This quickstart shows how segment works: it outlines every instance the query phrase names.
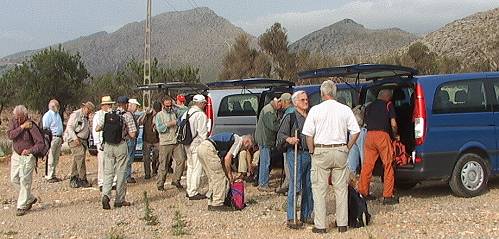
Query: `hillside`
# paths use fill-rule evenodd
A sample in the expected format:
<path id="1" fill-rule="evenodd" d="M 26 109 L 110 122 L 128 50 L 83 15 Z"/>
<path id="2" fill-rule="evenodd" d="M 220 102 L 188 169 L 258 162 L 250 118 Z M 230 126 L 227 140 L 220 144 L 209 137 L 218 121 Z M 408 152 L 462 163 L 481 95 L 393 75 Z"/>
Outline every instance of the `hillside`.
<path id="1" fill-rule="evenodd" d="M 152 57 L 157 57 L 160 63 L 175 66 L 189 64 L 200 68 L 201 77 L 202 81 L 214 80 L 218 75 L 223 57 L 231 44 L 237 36 L 245 32 L 217 14 L 208 8 L 197 8 L 192 10 L 163 13 L 152 18 L 152 29 L 151 52 Z M 100 32 L 63 43 L 63 47 L 72 52 L 79 51 L 87 68 L 92 75 L 97 75 L 110 72 L 114 72 L 122 68 L 130 59 L 134 58 L 139 60 L 143 60 L 144 36 L 144 21 L 130 23 L 112 33 Z M 5 57 L 0 61 L 12 63 L 20 62 L 35 51 L 25 51 Z"/>
<path id="2" fill-rule="evenodd" d="M 436 31 L 428 34 L 423 38 L 418 40 L 428 46 L 430 50 L 438 54 L 457 58 L 461 60 L 466 64 L 482 64 L 485 60 L 489 60 L 492 68 L 498 69 L 499 61 L 499 7 L 491 10 L 477 13 L 450 23 Z"/>
<path id="3" fill-rule="evenodd" d="M 327 55 L 343 57 L 348 56 L 368 56 L 381 54 L 388 51 L 402 47 L 417 39 L 416 35 L 409 33 L 397 28 L 383 29 L 376 30 L 368 29 L 361 25 L 350 19 L 345 19 L 311 33 L 291 44 L 291 50 L 296 52 L 303 50 Z"/>

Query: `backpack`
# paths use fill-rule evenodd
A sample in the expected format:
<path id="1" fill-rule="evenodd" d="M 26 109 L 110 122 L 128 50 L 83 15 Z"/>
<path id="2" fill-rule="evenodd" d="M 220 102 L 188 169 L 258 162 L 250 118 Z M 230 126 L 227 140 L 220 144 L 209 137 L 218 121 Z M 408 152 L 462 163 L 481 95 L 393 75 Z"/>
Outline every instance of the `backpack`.
<path id="1" fill-rule="evenodd" d="M 367 203 L 365 197 L 364 199 L 356 189 L 349 185 L 348 188 L 348 223 L 349 227 L 356 228 L 367 226 L 370 222 L 371 216 L 368 211 Z"/>
<path id="2" fill-rule="evenodd" d="M 46 156 L 47 156 L 51 146 L 52 138 L 52 131 L 51 133 L 50 129 L 41 129 L 35 122 L 31 121 L 33 126 L 39 131 L 42 137 L 44 142 L 44 146 L 42 150 L 41 151 L 34 154 L 33 155 L 38 159 L 42 159 Z"/>
<path id="3" fill-rule="evenodd" d="M 292 147 L 284 139 L 283 141 L 279 140 L 276 140 L 276 149 L 280 152 L 286 152 L 288 147 Z M 290 137 L 294 137 L 293 132 L 291 132 L 293 127 L 297 121 L 296 112 L 291 112 L 293 113 L 289 113 L 290 120 L 289 122 L 289 126 L 290 126 L 288 131 Z M 282 126 L 282 120 L 280 126 L 281 128 Z M 280 131 L 280 128 L 279 129 Z"/>
<path id="4" fill-rule="evenodd" d="M 176 133 L 177 142 L 183 145 L 190 145 L 192 142 L 195 136 L 192 135 L 191 128 L 189 120 L 191 116 L 200 111 L 196 111 L 191 114 L 187 113 L 186 114 L 186 118 L 181 120 L 179 124 L 178 125 Z"/>
<path id="5" fill-rule="evenodd" d="M 106 143 L 114 144 L 118 144 L 122 142 L 124 138 L 124 128 L 125 124 L 124 123 L 123 116 L 124 112 L 122 112 L 114 110 L 114 111 L 105 114 L 104 118 L 103 135 L 103 142 Z"/>
<path id="6" fill-rule="evenodd" d="M 244 182 L 242 181 L 238 181 L 231 183 L 229 192 L 228 193 L 225 202 L 226 206 L 230 206 L 237 210 L 241 210 L 245 208 L 246 207 L 244 194 L 245 194 L 244 186 Z"/>
<path id="7" fill-rule="evenodd" d="M 392 142 L 392 144 L 394 152 L 394 160 L 397 166 L 403 166 L 408 164 L 410 160 L 410 158 L 409 154 L 407 154 L 405 146 L 402 142 L 396 140 Z"/>

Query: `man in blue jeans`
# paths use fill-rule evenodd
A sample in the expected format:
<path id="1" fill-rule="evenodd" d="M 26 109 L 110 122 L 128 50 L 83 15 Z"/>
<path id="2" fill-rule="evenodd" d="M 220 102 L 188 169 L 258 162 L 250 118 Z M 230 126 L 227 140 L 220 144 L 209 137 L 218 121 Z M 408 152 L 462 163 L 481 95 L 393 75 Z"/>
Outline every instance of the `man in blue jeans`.
<path id="1" fill-rule="evenodd" d="M 359 136 L 356 142 L 352 147 L 349 152 L 348 157 L 348 167 L 352 173 L 352 176 L 355 176 L 362 165 L 364 158 L 364 143 L 365 137 L 367 133 L 367 129 L 365 127 L 364 121 L 364 117 L 365 109 L 367 105 L 359 105 L 351 109 L 355 117 L 360 128 Z"/>
<path id="2" fill-rule="evenodd" d="M 285 115 L 281 123 L 277 136 L 277 144 L 285 144 L 287 147 L 287 166 L 289 170 L 289 186 L 287 200 L 287 225 L 289 228 L 296 229 L 301 227 L 303 223 L 313 224 L 313 219 L 311 216 L 313 209 L 313 200 L 311 182 L 311 157 L 308 151 L 308 147 L 306 143 L 306 136 L 301 133 L 306 118 L 309 105 L 306 92 L 302 91 L 297 91 L 292 96 L 292 102 L 296 109 L 295 112 Z M 297 192 L 301 192 L 301 210 L 300 221 L 294 222 L 294 192 L 295 188 Z M 295 179 L 294 167 L 295 161 L 295 145 L 298 145 L 297 161 L 296 187 L 294 183 Z M 298 137 L 294 136 L 296 131 Z"/>
<path id="3" fill-rule="evenodd" d="M 279 127 L 279 122 L 277 114 L 277 111 L 282 108 L 282 100 L 289 100 L 291 95 L 288 93 L 286 93 L 281 95 L 280 99 L 275 98 L 261 110 L 260 116 L 257 123 L 255 135 L 255 139 L 258 144 L 260 152 L 259 171 L 259 177 L 258 181 L 259 183 L 258 190 L 268 192 L 274 191 L 269 187 L 270 161 L 270 150 L 275 144 L 276 135 Z"/>

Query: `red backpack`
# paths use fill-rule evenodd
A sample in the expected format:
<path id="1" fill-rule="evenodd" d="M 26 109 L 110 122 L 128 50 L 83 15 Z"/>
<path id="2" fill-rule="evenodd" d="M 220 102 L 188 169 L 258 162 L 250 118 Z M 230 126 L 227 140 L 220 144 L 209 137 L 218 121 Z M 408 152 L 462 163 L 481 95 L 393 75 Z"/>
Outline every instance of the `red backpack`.
<path id="1" fill-rule="evenodd" d="M 407 154 L 406 149 L 404 144 L 397 140 L 396 140 L 391 144 L 393 145 L 394 153 L 394 160 L 397 166 L 403 166 L 409 164 L 410 158 L 409 154 Z"/>

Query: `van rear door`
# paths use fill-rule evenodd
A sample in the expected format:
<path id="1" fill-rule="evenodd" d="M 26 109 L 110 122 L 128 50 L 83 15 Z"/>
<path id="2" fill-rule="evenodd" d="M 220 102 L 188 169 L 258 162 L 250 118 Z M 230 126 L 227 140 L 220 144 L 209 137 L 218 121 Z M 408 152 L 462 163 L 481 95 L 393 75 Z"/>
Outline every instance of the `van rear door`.
<path id="1" fill-rule="evenodd" d="M 491 102 L 493 106 L 494 127 L 495 129 L 496 149 L 495 153 L 493 157 L 493 161 L 491 167 L 492 172 L 495 174 L 499 173 L 499 73 L 495 72 L 497 73 L 488 73 L 487 80 L 489 82 L 492 84 L 491 91 L 490 96 L 491 94 Z"/>

